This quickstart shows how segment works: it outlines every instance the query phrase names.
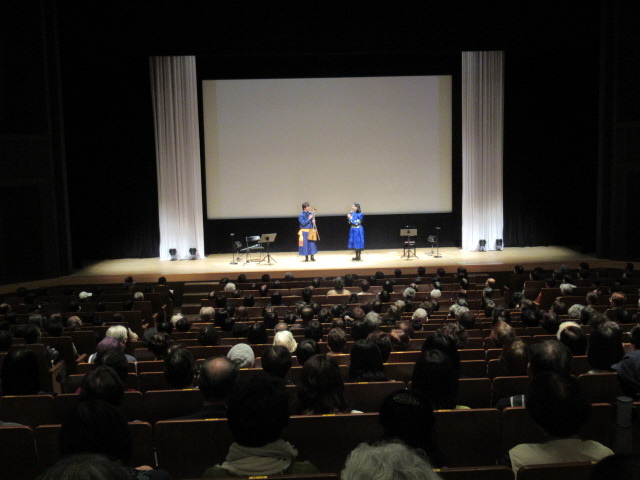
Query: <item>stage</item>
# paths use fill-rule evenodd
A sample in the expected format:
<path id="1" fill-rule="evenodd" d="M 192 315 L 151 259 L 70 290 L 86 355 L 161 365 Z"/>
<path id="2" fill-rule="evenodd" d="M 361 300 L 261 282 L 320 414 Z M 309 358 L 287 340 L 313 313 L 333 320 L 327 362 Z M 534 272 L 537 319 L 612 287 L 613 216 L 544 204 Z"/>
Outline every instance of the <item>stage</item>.
<path id="1" fill-rule="evenodd" d="M 625 261 L 612 261 L 583 254 L 565 247 L 544 247 L 507 248 L 502 251 L 467 252 L 455 247 L 440 248 L 440 259 L 430 255 L 430 248 L 419 248 L 416 252 L 418 258 L 402 259 L 403 250 L 384 249 L 363 251 L 361 262 L 352 262 L 353 251 L 320 251 L 316 256 L 316 262 L 304 262 L 304 258 L 293 252 L 276 252 L 272 254 L 274 260 L 272 264 L 252 262 L 246 263 L 245 255 L 233 258 L 231 253 L 210 255 L 200 260 L 162 261 L 157 258 L 104 260 L 88 266 L 68 276 L 31 282 L 0 286 L 0 293 L 14 292 L 17 285 L 35 289 L 40 286 L 82 284 L 121 283 L 125 276 L 132 275 L 137 282 L 155 282 L 159 276 L 165 276 L 170 281 L 202 281 L 218 279 L 224 276 L 234 279 L 242 272 L 249 278 L 256 278 L 267 272 L 275 278 L 280 278 L 287 272 L 293 272 L 297 277 L 330 276 L 348 273 L 371 274 L 378 270 L 388 273 L 399 267 L 404 273 L 416 272 L 419 266 L 424 266 L 429 274 L 433 274 L 439 266 L 451 271 L 462 265 L 472 272 L 487 272 L 511 270 L 514 264 L 522 264 L 528 271 L 534 267 L 553 268 L 563 264 L 575 269 L 581 261 L 588 262 L 591 268 L 604 266 L 618 268 L 624 268 Z M 237 259 L 237 264 L 230 263 Z"/>

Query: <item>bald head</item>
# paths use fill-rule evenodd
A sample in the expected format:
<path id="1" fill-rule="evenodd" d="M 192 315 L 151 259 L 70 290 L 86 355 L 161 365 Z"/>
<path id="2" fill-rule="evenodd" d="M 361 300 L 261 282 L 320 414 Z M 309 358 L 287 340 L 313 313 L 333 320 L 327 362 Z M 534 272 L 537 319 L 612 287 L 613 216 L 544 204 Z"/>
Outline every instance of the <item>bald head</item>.
<path id="1" fill-rule="evenodd" d="M 204 361 L 201 366 L 198 384 L 200 390 L 204 398 L 205 402 L 214 402 L 226 399 L 238 376 L 238 369 L 236 365 L 225 357 L 213 357 Z"/>

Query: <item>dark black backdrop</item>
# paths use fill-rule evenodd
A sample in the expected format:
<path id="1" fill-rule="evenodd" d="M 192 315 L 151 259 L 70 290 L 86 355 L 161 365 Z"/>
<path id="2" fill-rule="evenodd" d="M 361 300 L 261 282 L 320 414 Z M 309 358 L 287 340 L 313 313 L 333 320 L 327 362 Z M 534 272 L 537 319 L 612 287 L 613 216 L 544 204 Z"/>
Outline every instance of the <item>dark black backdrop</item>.
<path id="1" fill-rule="evenodd" d="M 552 9 L 481 5 L 435 9 L 426 6 L 417 11 L 397 5 L 364 11 L 349 8 L 336 17 L 323 9 L 311 8 L 303 14 L 292 10 L 277 11 L 264 5 L 250 11 L 237 4 L 221 16 L 221 9 L 175 3 L 167 1 L 140 8 L 133 7 L 90 9 L 80 2 L 61 3 L 58 7 L 62 87 L 74 266 L 93 259 L 158 256 L 157 194 L 154 139 L 148 61 L 148 55 L 191 54 L 208 57 L 209 69 L 221 78 L 235 74 L 235 69 L 253 71 L 255 76 L 297 75 L 310 70 L 331 75 L 337 64 L 349 66 L 352 74 L 383 74 L 420 73 L 416 59 L 459 58 L 459 51 L 483 49 L 505 50 L 505 135 L 504 139 L 505 245 L 568 245 L 591 251 L 596 240 L 589 209 L 594 206 L 598 116 L 595 106 L 598 98 L 599 1 L 552 3 Z M 422 233 L 439 223 L 443 228 L 443 244 L 458 245 L 460 240 L 459 211 L 446 220 L 426 217 L 385 219 L 367 218 L 368 247 L 398 246 L 394 231 L 407 223 L 418 224 Z M 279 232 L 279 247 L 289 249 L 296 220 L 229 223 L 206 224 L 206 241 L 209 251 L 228 251 L 229 234 Z M 324 218 L 323 223 L 329 237 L 323 248 L 344 248 L 346 234 L 342 218 Z M 460 144 L 453 145 L 459 158 Z M 308 59 L 316 60 L 310 69 Z"/>

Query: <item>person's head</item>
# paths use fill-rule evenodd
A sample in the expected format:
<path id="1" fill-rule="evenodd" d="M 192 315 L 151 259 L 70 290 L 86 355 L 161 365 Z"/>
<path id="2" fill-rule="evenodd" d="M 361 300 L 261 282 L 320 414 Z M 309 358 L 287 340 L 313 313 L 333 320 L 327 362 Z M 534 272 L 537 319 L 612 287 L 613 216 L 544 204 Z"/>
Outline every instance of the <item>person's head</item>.
<path id="1" fill-rule="evenodd" d="M 609 321 L 604 321 L 597 329 L 590 334 L 587 350 L 587 358 L 590 365 L 593 369 L 600 370 L 610 371 L 612 365 L 619 362 L 624 355 L 624 351 L 622 343 L 622 331 L 617 323 Z"/>
<path id="2" fill-rule="evenodd" d="M 554 311 L 551 310 L 542 312 L 539 321 L 539 325 L 549 334 L 557 334 L 557 332 L 561 322 L 558 314 Z"/>
<path id="3" fill-rule="evenodd" d="M 610 305 L 613 307 L 621 307 L 626 304 L 627 300 L 625 295 L 623 293 L 619 292 L 615 292 L 611 294 L 610 301 Z"/>
<path id="4" fill-rule="evenodd" d="M 229 396 L 227 403 L 227 411 L 228 425 L 235 442 L 244 447 L 260 447 L 279 439 L 284 429 L 289 424 L 289 399 L 283 380 L 274 376 L 266 375 L 251 375 L 236 382 Z"/>
<path id="5" fill-rule="evenodd" d="M 310 320 L 304 329 L 304 334 L 305 338 L 309 338 L 314 340 L 317 342 L 321 342 L 323 335 L 323 328 L 321 324 L 318 320 Z"/>
<path id="6" fill-rule="evenodd" d="M 126 467 L 119 463 L 111 460 L 104 455 L 96 454 L 76 454 L 63 457 L 59 460 L 42 475 L 37 479 L 42 480 L 130 480 L 131 476 Z"/>
<path id="7" fill-rule="evenodd" d="M 583 426 L 587 423 L 591 410 L 591 406 L 575 377 L 554 372 L 546 372 L 531 379 L 526 396 L 526 408 L 533 421 L 548 434 L 554 437 L 565 438 L 578 434 Z"/>
<path id="8" fill-rule="evenodd" d="M 289 372 L 292 365 L 292 355 L 284 346 L 272 346 L 265 348 L 261 356 L 262 368 L 265 372 L 276 376 L 285 379 Z"/>
<path id="9" fill-rule="evenodd" d="M 229 395 L 231 390 L 238 378 L 238 369 L 235 363 L 224 357 L 212 357 L 207 359 L 202 363 L 199 374 L 197 384 L 205 402 L 216 402 L 225 400 Z"/>
<path id="10" fill-rule="evenodd" d="M 554 372 L 565 375 L 571 374 L 572 358 L 572 354 L 568 347 L 556 340 L 547 340 L 545 341 L 532 344 L 529 349 L 529 366 L 528 368 L 530 376 L 535 376 L 545 372 Z"/>
<path id="11" fill-rule="evenodd" d="M 57 316 L 52 316 L 47 324 L 46 329 L 47 335 L 50 337 L 62 337 L 64 330 L 64 326 L 61 317 Z"/>
<path id="12" fill-rule="evenodd" d="M 248 345 L 244 343 L 240 343 L 235 345 L 231 348 L 227 354 L 227 358 L 236 365 L 239 369 L 246 368 L 253 368 L 255 363 L 255 355 L 253 349 Z"/>
<path id="13" fill-rule="evenodd" d="M 393 349 L 390 334 L 379 330 L 372 332 L 367 336 L 367 340 L 368 340 L 376 344 L 381 354 L 381 359 L 383 363 L 387 362 L 391 352 Z"/>
<path id="14" fill-rule="evenodd" d="M 167 353 L 170 342 L 170 338 L 168 334 L 163 332 L 161 333 L 157 333 L 151 336 L 148 341 L 148 348 L 151 352 L 156 360 L 163 360 Z"/>
<path id="15" fill-rule="evenodd" d="M 133 446 L 131 435 L 127 421 L 123 413 L 115 406 L 105 401 L 97 399 L 90 399 L 80 403 L 62 424 L 59 436 L 60 453 L 64 456 L 80 453 L 93 453 L 102 454 L 114 461 L 127 465 L 131 459 Z"/>
<path id="16" fill-rule="evenodd" d="M 410 338 L 408 334 L 404 330 L 400 329 L 392 329 L 389 334 L 391 341 L 393 351 L 406 351 L 409 346 Z"/>
<path id="17" fill-rule="evenodd" d="M 2 364 L 1 377 L 2 391 L 3 395 L 36 395 L 40 390 L 40 381 L 37 354 L 31 350 L 20 348 L 11 351 L 7 353 Z"/>
<path id="18" fill-rule="evenodd" d="M 80 398 L 82 401 L 90 399 L 102 400 L 111 404 L 117 407 L 121 405 L 124 397 L 125 386 L 121 379 L 113 368 L 104 365 L 100 365 L 85 375 L 81 383 L 81 389 Z"/>
<path id="19" fill-rule="evenodd" d="M 379 380 L 384 378 L 382 356 L 380 350 L 376 344 L 369 340 L 358 340 L 352 346 L 350 352 L 349 376 L 352 380 L 361 381 L 372 381 Z"/>
<path id="20" fill-rule="evenodd" d="M 344 288 L 344 280 L 341 278 L 343 277 L 336 277 L 333 282 L 333 286 L 336 291 L 342 291 Z"/>
<path id="21" fill-rule="evenodd" d="M 116 373 L 124 385 L 126 385 L 128 375 L 130 370 L 129 367 L 129 363 L 124 353 L 118 350 L 111 350 L 96 355 L 95 363 L 96 367 L 103 365 L 104 366 L 112 368 Z"/>
<path id="22" fill-rule="evenodd" d="M 219 345 L 220 341 L 218 334 L 215 328 L 211 325 L 207 325 L 198 331 L 197 340 L 199 345 L 206 346 L 212 346 Z"/>
<path id="23" fill-rule="evenodd" d="M 320 353 L 319 347 L 316 341 L 312 339 L 307 338 L 298 343 L 295 353 L 298 361 L 298 365 L 304 365 L 308 359 L 317 354 Z"/>
<path id="24" fill-rule="evenodd" d="M 390 442 L 373 445 L 362 443 L 351 452 L 347 458 L 344 468 L 341 473 L 341 480 L 369 480 L 373 479 L 388 480 L 439 480 L 440 476 L 436 473 L 426 458 L 400 442 Z"/>
<path id="25" fill-rule="evenodd" d="M 185 348 L 176 348 L 168 353 L 164 360 L 164 376 L 174 389 L 193 388 L 195 373 L 195 362 L 193 356 L 189 350 Z"/>
<path id="26" fill-rule="evenodd" d="M 116 325 L 109 327 L 106 333 L 106 337 L 114 338 L 124 345 L 128 339 L 128 332 L 126 327 L 122 325 Z"/>
<path id="27" fill-rule="evenodd" d="M 421 449 L 430 457 L 437 450 L 431 433 L 435 424 L 435 419 L 432 408 L 428 400 L 412 391 L 403 388 L 390 394 L 384 399 L 379 412 L 379 421 L 383 428 L 385 440 L 400 440 L 412 448 Z"/>
<path id="28" fill-rule="evenodd" d="M 73 315 L 68 318 L 67 319 L 67 327 L 71 330 L 79 330 L 83 325 L 83 324 L 82 320 L 77 316 Z"/>
<path id="29" fill-rule="evenodd" d="M 296 410 L 302 414 L 327 414 L 344 413 L 350 410 L 343 397 L 344 385 L 339 367 L 336 361 L 329 356 L 321 354 L 312 357 L 304 364 L 296 394 Z"/>
<path id="30" fill-rule="evenodd" d="M 517 335 L 514 328 L 506 322 L 502 321 L 497 321 L 494 325 L 491 332 L 490 337 L 494 344 L 498 348 L 503 346 L 509 342 L 515 339 Z"/>
<path id="31" fill-rule="evenodd" d="M 249 331 L 247 337 L 247 343 L 252 344 L 266 344 L 268 340 L 268 336 L 266 328 L 264 322 L 255 322 L 249 327 Z"/>
<path id="32" fill-rule="evenodd" d="M 345 331 L 341 328 L 333 328 L 328 332 L 327 339 L 327 343 L 330 350 L 334 353 L 343 353 L 344 348 L 347 342 L 347 336 Z"/>
<path id="33" fill-rule="evenodd" d="M 570 322 L 563 322 L 560 326 L 557 335 L 558 340 L 569 348 L 574 356 L 578 355 L 581 356 L 586 354 L 587 344 L 587 338 L 580 326 L 575 322 L 568 321 Z"/>
<path id="34" fill-rule="evenodd" d="M 437 349 L 446 354 L 452 361 L 456 369 L 459 369 L 460 363 L 460 357 L 455 340 L 451 337 L 441 332 L 436 332 L 433 334 L 428 336 L 423 343 L 421 350 L 424 352 L 428 350 Z"/>
<path id="35" fill-rule="evenodd" d="M 449 409 L 455 409 L 459 383 L 458 376 L 458 371 L 453 362 L 447 355 L 440 350 L 434 349 L 424 351 L 420 356 L 414 368 L 412 379 L 412 389 L 429 399 L 434 410 Z"/>
<path id="36" fill-rule="evenodd" d="M 279 345 L 283 346 L 288 349 L 291 353 L 295 352 L 297 347 L 297 343 L 293 336 L 293 334 L 289 331 L 280 331 L 275 334 L 274 340 L 273 344 L 274 346 Z"/>
<path id="37" fill-rule="evenodd" d="M 8 352 L 11 348 L 13 337 L 10 330 L 8 330 L 0 329 L 0 352 Z"/>
<path id="38" fill-rule="evenodd" d="M 23 326 L 20 330 L 23 338 L 26 344 L 32 344 L 39 343 L 41 338 L 41 331 L 36 325 L 28 324 Z"/>
<path id="39" fill-rule="evenodd" d="M 527 375 L 527 368 L 529 360 L 529 349 L 525 342 L 521 338 L 517 338 L 504 345 L 500 358 L 502 364 L 506 375 L 509 376 L 523 376 Z"/>

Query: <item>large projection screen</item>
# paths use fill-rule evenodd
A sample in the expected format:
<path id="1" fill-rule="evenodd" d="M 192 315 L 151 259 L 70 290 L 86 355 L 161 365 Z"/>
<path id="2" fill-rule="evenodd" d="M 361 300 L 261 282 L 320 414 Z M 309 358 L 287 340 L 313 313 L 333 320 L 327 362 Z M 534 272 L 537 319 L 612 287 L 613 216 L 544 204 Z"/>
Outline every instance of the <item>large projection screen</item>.
<path id="1" fill-rule="evenodd" d="M 207 215 L 208 219 L 231 219 L 288 217 L 298 214 L 302 201 L 310 201 L 324 215 L 344 215 L 354 201 L 360 202 L 366 214 L 443 213 L 452 211 L 452 76 L 406 76 L 394 77 L 221 80 L 202 81 Z"/>

